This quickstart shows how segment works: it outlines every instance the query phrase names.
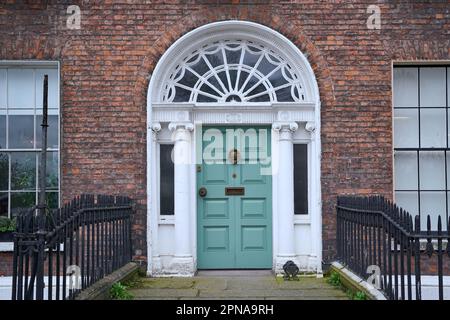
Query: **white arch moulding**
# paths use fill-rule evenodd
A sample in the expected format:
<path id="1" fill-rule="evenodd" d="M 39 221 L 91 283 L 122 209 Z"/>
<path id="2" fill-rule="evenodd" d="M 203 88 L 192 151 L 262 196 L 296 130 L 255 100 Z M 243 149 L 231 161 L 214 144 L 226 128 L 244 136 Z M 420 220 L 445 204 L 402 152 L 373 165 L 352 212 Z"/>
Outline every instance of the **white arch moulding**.
<path id="1" fill-rule="evenodd" d="M 196 272 L 196 180 L 195 165 L 199 160 L 196 151 L 200 124 L 234 125 L 238 124 L 271 125 L 273 130 L 272 138 L 273 202 L 272 212 L 273 222 L 273 269 L 277 272 L 282 271 L 282 265 L 288 260 L 294 260 L 304 271 L 322 272 L 322 230 L 320 164 L 320 97 L 315 75 L 305 55 L 289 40 L 278 32 L 260 24 L 244 21 L 231 20 L 211 23 L 192 30 L 180 38 L 166 51 L 157 64 L 151 77 L 147 97 L 147 244 L 148 274 L 155 276 L 190 276 Z M 193 164 L 175 172 L 187 183 L 175 192 L 175 216 L 163 216 L 159 215 L 159 184 L 158 144 L 170 142 L 172 136 L 181 141 L 177 147 L 190 149 L 186 160 Z M 293 195 L 292 160 L 283 158 L 283 154 L 292 154 L 293 143 L 303 143 L 308 145 L 308 214 L 293 215 Z"/>

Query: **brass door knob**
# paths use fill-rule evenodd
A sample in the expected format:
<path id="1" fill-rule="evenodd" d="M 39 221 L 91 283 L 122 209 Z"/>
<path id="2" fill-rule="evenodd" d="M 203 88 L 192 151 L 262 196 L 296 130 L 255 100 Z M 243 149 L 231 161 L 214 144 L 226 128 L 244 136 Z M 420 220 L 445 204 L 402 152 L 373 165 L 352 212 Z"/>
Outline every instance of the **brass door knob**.
<path id="1" fill-rule="evenodd" d="M 198 192 L 200 197 L 205 197 L 207 194 L 207 189 L 205 187 L 201 187 L 199 190 L 199 192 Z"/>

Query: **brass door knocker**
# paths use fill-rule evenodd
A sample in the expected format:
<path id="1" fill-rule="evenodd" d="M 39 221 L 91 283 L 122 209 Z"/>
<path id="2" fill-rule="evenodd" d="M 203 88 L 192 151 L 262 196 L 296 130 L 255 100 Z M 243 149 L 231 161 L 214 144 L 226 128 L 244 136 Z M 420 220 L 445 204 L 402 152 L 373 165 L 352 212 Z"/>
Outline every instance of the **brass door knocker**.
<path id="1" fill-rule="evenodd" d="M 240 160 L 240 152 L 236 149 L 234 149 L 229 152 L 229 160 L 233 165 L 237 165 L 237 164 Z"/>

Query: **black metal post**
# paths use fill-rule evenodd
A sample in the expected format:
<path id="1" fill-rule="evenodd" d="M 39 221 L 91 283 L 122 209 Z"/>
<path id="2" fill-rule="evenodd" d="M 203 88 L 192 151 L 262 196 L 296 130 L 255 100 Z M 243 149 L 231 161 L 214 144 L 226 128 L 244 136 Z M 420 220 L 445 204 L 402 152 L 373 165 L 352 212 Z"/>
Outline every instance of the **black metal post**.
<path id="1" fill-rule="evenodd" d="M 43 111 L 41 128 L 42 126 L 41 148 L 41 159 L 39 171 L 39 185 L 38 208 L 38 243 L 36 255 L 37 266 L 36 275 L 36 300 L 42 300 L 44 297 L 44 290 L 45 286 L 44 279 L 44 265 L 45 243 L 44 239 L 45 235 L 46 205 L 46 164 L 47 142 L 48 114 L 48 75 L 44 75 L 43 88 Z"/>
<path id="2" fill-rule="evenodd" d="M 40 218 L 39 221 L 39 230 L 44 232 L 45 226 L 46 200 L 46 170 L 47 148 L 47 139 L 48 117 L 48 75 L 44 75 L 43 90 L 43 108 L 42 121 L 41 128 L 42 126 L 41 148 L 41 158 L 39 170 L 39 188 L 38 205 Z"/>

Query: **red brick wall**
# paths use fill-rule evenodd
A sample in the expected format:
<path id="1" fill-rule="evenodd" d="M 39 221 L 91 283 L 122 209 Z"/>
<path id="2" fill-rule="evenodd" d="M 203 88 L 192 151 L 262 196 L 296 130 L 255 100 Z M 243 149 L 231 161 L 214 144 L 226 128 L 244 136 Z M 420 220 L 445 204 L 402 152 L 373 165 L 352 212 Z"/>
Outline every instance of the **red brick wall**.
<path id="1" fill-rule="evenodd" d="M 295 43 L 307 56 L 316 74 L 320 89 L 322 105 L 322 175 L 324 259 L 329 260 L 335 252 L 335 214 L 334 207 L 336 195 L 346 193 L 392 195 L 392 124 L 391 101 L 391 65 L 393 60 L 427 60 L 450 59 L 450 24 L 449 5 L 447 1 L 428 1 L 423 3 L 382 1 L 177 1 L 105 1 L 70 1 L 82 8 L 81 30 L 70 30 L 66 28 L 67 1 L 26 1 L 19 5 L 13 1 L 3 1 L 0 5 L 0 59 L 52 59 L 61 61 L 62 163 L 62 197 L 67 200 L 82 192 L 121 194 L 125 193 L 137 200 L 138 210 L 134 220 L 134 253 L 137 260 L 146 261 L 146 108 L 145 98 L 150 74 L 161 55 L 179 37 L 194 28 L 209 22 L 228 19 L 240 19 L 258 22 L 279 31 Z M 381 7 L 381 30 L 369 30 L 366 25 L 368 5 L 377 4 Z"/>
<path id="2" fill-rule="evenodd" d="M 11 252 L 0 252 L 0 277 L 3 276 L 12 276 L 13 272 L 13 256 Z"/>

